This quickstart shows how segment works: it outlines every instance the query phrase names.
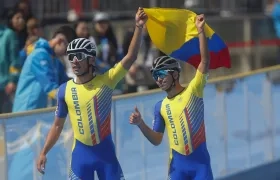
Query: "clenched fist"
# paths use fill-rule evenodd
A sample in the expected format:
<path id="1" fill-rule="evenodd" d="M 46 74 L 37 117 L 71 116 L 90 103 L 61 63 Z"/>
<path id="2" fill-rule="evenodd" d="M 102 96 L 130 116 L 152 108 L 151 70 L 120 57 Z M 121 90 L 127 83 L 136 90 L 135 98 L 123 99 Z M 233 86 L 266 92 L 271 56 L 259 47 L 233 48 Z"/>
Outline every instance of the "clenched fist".
<path id="1" fill-rule="evenodd" d="M 145 13 L 143 8 L 141 7 L 139 7 L 137 12 L 135 16 L 136 25 L 139 27 L 143 27 L 146 22 L 148 18 L 147 14 Z"/>
<path id="2" fill-rule="evenodd" d="M 195 24 L 196 24 L 197 29 L 199 33 L 203 31 L 205 23 L 205 19 L 204 14 L 199 14 L 201 15 L 197 15 Z"/>

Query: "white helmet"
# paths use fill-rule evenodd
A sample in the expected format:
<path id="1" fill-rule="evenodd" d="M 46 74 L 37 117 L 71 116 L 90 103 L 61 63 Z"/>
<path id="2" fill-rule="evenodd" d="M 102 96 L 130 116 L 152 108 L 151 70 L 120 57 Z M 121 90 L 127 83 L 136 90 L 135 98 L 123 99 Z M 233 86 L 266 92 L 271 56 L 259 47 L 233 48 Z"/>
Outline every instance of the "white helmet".
<path id="1" fill-rule="evenodd" d="M 85 38 L 77 38 L 79 39 L 74 39 L 74 40 L 70 42 L 67 48 L 67 54 L 76 53 L 81 52 L 91 56 L 96 56 L 97 52 L 97 49 L 95 44 L 89 40 Z"/>

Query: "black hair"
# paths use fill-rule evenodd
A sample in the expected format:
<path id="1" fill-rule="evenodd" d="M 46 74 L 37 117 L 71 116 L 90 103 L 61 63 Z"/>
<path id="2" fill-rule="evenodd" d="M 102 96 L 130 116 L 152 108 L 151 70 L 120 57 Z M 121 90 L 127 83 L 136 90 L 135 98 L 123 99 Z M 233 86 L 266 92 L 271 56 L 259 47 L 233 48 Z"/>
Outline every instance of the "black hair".
<path id="1" fill-rule="evenodd" d="M 31 3 L 26 0 L 20 0 L 15 4 L 14 8 L 19 9 L 20 9 L 20 4 L 24 3 L 25 4 L 28 6 L 28 11 L 26 15 L 24 12 L 23 16 L 24 14 L 24 18 L 26 21 L 30 18 L 34 16 L 33 15 L 31 8 Z"/>
<path id="2" fill-rule="evenodd" d="M 79 24 L 84 23 L 88 24 L 86 20 L 79 20 L 75 22 L 73 26 L 73 27 L 76 33 L 76 30 L 79 25 Z M 89 38 L 90 36 L 90 34 L 89 31 L 86 38 Z M 79 38 L 79 37 L 78 36 L 78 38 Z"/>
<path id="3" fill-rule="evenodd" d="M 75 22 L 73 26 L 74 30 L 76 30 L 79 24 L 82 23 L 86 23 L 87 25 L 87 21 L 85 20 L 79 20 Z"/>
<path id="4" fill-rule="evenodd" d="M 16 8 L 12 8 L 8 10 L 5 17 L 6 17 L 6 23 L 9 28 L 14 30 L 14 28 L 12 24 L 12 19 L 17 13 L 21 13 L 24 18 L 24 12 L 21 10 Z"/>
<path id="5" fill-rule="evenodd" d="M 75 39 L 77 39 L 77 35 L 74 29 L 69 26 L 65 25 L 60 27 L 54 32 L 53 37 L 54 39 L 55 37 L 55 36 L 59 34 L 63 34 L 66 38 L 69 43 Z"/>
<path id="6" fill-rule="evenodd" d="M 22 10 L 15 8 L 10 8 L 12 9 L 8 9 L 7 13 L 5 15 L 6 23 L 7 27 L 11 29 L 16 32 L 17 32 L 17 33 L 19 41 L 19 47 L 22 48 L 24 47 L 28 34 L 27 35 L 26 25 L 26 21 L 25 23 L 25 27 L 19 32 L 15 31 L 17 30 L 13 27 L 12 20 L 12 18 L 18 13 L 22 14 L 22 15 L 24 19 L 24 12 Z"/>
<path id="7" fill-rule="evenodd" d="M 108 38 L 108 39 L 112 44 L 115 49 L 119 48 L 118 47 L 117 40 L 114 32 L 113 29 L 112 24 L 111 26 L 110 22 L 107 30 L 104 35 L 104 36 Z M 103 38 L 103 35 L 100 35 L 94 28 L 93 32 L 93 36 L 97 38 L 95 38 L 97 44 L 99 44 L 99 42 L 102 36 Z"/>

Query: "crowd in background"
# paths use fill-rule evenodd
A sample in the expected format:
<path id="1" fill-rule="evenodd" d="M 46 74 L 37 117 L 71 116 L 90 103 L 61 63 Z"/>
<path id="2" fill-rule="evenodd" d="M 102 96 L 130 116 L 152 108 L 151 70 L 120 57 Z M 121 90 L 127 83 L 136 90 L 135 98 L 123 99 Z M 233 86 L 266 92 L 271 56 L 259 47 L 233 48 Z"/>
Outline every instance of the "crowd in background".
<path id="1" fill-rule="evenodd" d="M 5 22 L 0 26 L 0 40 L 1 46 L 0 51 L 0 113 L 17 112 L 41 108 L 54 105 L 56 101 L 56 91 L 59 85 L 72 78 L 75 78 L 65 52 L 68 43 L 75 38 L 88 38 L 96 44 L 98 50 L 96 59 L 97 73 L 103 73 L 115 65 L 127 52 L 133 33 L 133 28 L 127 30 L 127 33 L 124 37 L 122 45 L 118 42 L 112 26 L 111 26 L 109 13 L 101 12 L 96 13 L 90 22 L 79 20 L 68 26 L 62 26 L 58 28 L 50 38 L 45 36 L 43 26 L 39 19 L 34 16 L 31 10 L 30 4 L 26 1 L 20 0 L 16 5 L 6 11 L 4 15 Z M 113 94 L 120 94 L 136 92 L 148 89 L 157 88 L 153 80 L 149 71 L 153 59 L 161 53 L 153 47 L 146 29 L 143 36 L 142 56 L 139 57 L 136 63 L 132 67 L 124 79 L 117 87 Z M 71 32 L 71 28 L 74 31 L 75 35 Z M 92 23 L 92 28 L 88 25 Z"/>
<path id="2" fill-rule="evenodd" d="M 4 21 L 0 26 L 0 41 L 1 45 L 0 52 L 0 113 L 15 112 L 19 112 L 56 105 L 56 91 L 59 85 L 70 79 L 75 78 L 65 52 L 67 44 L 73 39 L 78 37 L 87 38 L 94 42 L 98 49 L 96 61 L 97 69 L 97 73 L 104 73 L 116 64 L 127 53 L 134 29 L 133 25 L 126 30 L 122 43 L 118 42 L 114 28 L 111 24 L 111 18 L 109 14 L 105 12 L 99 12 L 95 13 L 90 22 L 77 19 L 69 25 L 58 27 L 50 37 L 46 37 L 44 33 L 44 26 L 32 11 L 30 3 L 26 0 L 19 0 L 15 5 L 4 12 L 3 17 Z M 163 53 L 156 49 L 153 45 L 146 29 L 144 29 L 142 44 L 137 62 L 131 68 L 125 78 L 118 84 L 114 93 L 115 95 L 142 91 L 144 90 L 157 88 L 149 70 L 151 66 L 153 59 Z M 280 33 L 280 0 L 269 1 L 265 8 L 265 12 L 272 17 L 274 28 L 278 37 Z"/>

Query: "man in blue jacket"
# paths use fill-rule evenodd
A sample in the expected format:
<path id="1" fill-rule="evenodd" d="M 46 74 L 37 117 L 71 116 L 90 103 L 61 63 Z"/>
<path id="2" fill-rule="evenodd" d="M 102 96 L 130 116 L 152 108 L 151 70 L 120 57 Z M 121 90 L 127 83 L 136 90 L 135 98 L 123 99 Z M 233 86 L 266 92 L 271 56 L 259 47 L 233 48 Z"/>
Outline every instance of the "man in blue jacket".
<path id="1" fill-rule="evenodd" d="M 48 97 L 56 100 L 56 91 L 60 84 L 67 82 L 68 78 L 65 72 L 65 68 L 61 62 L 57 57 L 65 55 L 68 43 L 76 38 L 76 33 L 71 27 L 67 26 L 62 26 L 55 32 L 53 38 L 49 41 L 41 38 L 35 43 L 35 48 L 32 52 L 27 58 L 22 69 L 17 88 L 15 96 L 13 108 L 13 112 L 19 112 L 43 108 L 47 107 Z"/>

